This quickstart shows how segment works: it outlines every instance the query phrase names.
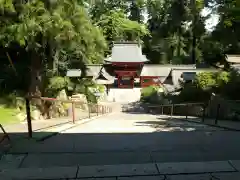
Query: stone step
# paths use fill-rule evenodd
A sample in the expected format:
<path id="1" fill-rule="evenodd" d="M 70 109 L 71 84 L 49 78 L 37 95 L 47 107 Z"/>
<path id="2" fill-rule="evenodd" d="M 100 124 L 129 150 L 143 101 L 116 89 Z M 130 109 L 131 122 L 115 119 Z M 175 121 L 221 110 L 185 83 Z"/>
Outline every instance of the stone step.
<path id="1" fill-rule="evenodd" d="M 186 162 L 164 163 L 159 163 L 137 164 L 128 164 L 112 165 L 90 166 L 83 166 L 61 167 L 33 168 L 31 168 L 2 169 L 0 172 L 0 179 L 6 180 L 15 179 L 13 180 L 19 179 L 17 180 L 39 179 L 43 180 L 48 179 L 71 179 L 78 178 L 82 179 L 87 178 L 107 178 L 143 176 L 154 176 L 163 177 L 171 175 L 184 174 L 191 174 L 230 173 L 234 173 L 239 171 L 240 165 L 240 161 L 236 160 L 237 161 L 222 161 L 200 162 Z"/>
<path id="2" fill-rule="evenodd" d="M 135 102 L 140 100 L 141 94 L 141 88 L 125 89 L 117 88 L 115 89 L 110 89 L 107 99 L 110 101 L 115 102 L 122 102 L 120 103 L 124 102 L 126 103 L 131 102 Z"/>

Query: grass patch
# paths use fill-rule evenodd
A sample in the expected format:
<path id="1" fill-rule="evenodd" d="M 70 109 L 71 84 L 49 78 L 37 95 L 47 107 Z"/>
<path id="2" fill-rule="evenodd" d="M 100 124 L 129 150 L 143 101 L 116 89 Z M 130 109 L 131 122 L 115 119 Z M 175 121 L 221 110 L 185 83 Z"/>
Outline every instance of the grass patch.
<path id="1" fill-rule="evenodd" d="M 2 106 L 0 106 L 0 124 L 8 124 L 15 123 L 19 122 L 19 121 L 16 116 L 17 112 L 17 110 L 13 108 L 9 108 Z"/>

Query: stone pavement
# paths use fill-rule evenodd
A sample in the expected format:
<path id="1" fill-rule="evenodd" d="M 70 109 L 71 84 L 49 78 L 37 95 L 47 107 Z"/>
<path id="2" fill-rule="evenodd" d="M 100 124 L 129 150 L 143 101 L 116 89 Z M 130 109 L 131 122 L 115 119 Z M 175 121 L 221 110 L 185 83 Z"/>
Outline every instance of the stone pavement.
<path id="1" fill-rule="evenodd" d="M 45 131 L 50 128 L 66 124 L 71 123 L 72 123 L 72 117 L 70 116 L 67 117 L 55 118 L 43 120 L 33 120 L 32 123 L 32 129 L 34 132 L 38 132 Z M 7 132 L 12 133 L 26 133 L 28 130 L 27 122 L 25 121 L 17 124 L 4 125 L 4 128 Z M 80 120 L 84 119 L 89 118 L 89 113 L 87 112 L 81 111 L 76 114 L 76 120 Z M 90 117 L 94 117 L 98 115 L 96 113 L 92 113 L 91 112 Z"/>
<path id="2" fill-rule="evenodd" d="M 205 124 L 208 125 L 217 126 L 215 127 L 227 128 L 225 129 L 240 131 L 240 123 L 239 121 L 223 120 L 218 120 L 216 125 L 215 123 L 215 119 L 205 118 L 203 123 L 201 118 L 196 118 L 192 117 L 194 118 L 188 118 L 188 122 L 189 121 Z M 184 118 L 183 119 L 184 121 Z"/>
<path id="3" fill-rule="evenodd" d="M 142 114 L 129 114 L 119 113 L 101 117 L 82 125 L 70 129 L 42 142 L 37 142 L 19 141 L 7 154 L 17 159 L 22 159 L 21 162 L 16 161 L 16 166 L 24 168 L 33 167 L 40 167 L 42 168 L 56 166 L 72 166 L 79 165 L 83 166 L 102 165 L 125 164 L 139 164 L 159 162 L 180 162 L 203 161 L 220 161 L 232 159 L 240 159 L 240 155 L 239 132 L 232 131 L 228 131 L 218 128 L 205 125 L 176 120 L 165 120 L 158 116 Z"/>
<path id="4" fill-rule="evenodd" d="M 133 164 L 108 165 L 96 166 L 76 166 L 62 167 L 40 168 L 29 168 L 9 169 L 5 169 L 0 172 L 0 179 L 8 180 L 9 179 L 25 180 L 32 179 L 74 179 L 91 180 L 89 179 L 108 180 L 239 180 L 240 176 L 239 170 L 240 170 L 240 160 L 233 160 L 231 161 L 223 161 L 201 162 L 186 162 L 164 163 Z"/>
<path id="5" fill-rule="evenodd" d="M 14 174 L 22 173 L 26 172 L 44 179 L 42 176 L 50 176 L 52 172 L 60 172 L 61 178 L 77 178 L 76 174 L 87 172 L 87 168 L 91 172 L 95 173 L 92 169 L 97 168 L 99 173 L 103 172 L 102 167 L 110 168 L 115 173 L 123 172 L 123 174 L 109 175 L 105 175 L 111 179 L 129 179 L 124 176 L 135 176 L 130 179 L 145 179 L 141 176 L 152 176 L 146 179 L 166 178 L 163 180 L 174 179 L 179 180 L 206 179 L 219 179 L 230 176 L 238 176 L 238 161 L 234 161 L 230 162 L 229 160 L 236 160 L 240 159 L 240 147 L 239 138 L 240 132 L 232 131 L 227 131 L 220 128 L 174 119 L 167 119 L 161 116 L 144 114 L 116 113 L 107 116 L 103 116 L 94 120 L 63 132 L 51 138 L 41 142 L 19 141 L 7 154 L 3 156 L 0 162 L 0 169 L 14 169 Z M 156 167 L 158 174 L 141 174 L 148 169 L 145 164 Z M 136 169 L 132 175 L 129 171 L 125 174 L 126 170 L 118 170 L 124 168 Z M 52 179 L 57 179 L 56 174 L 52 173 Z M 78 178 L 92 177 L 88 175 L 80 176 Z M 190 168 L 192 172 L 182 172 Z M 191 173 L 186 178 L 184 173 Z M 170 163 L 171 167 L 165 168 Z M 138 165 L 131 168 L 132 164 Z M 200 175 L 196 178 L 196 172 Z M 198 170 L 200 166 L 203 170 Z M 140 167 L 140 171 L 136 170 Z M 182 163 L 177 165 L 180 161 Z M 71 175 L 68 176 L 69 171 Z"/>

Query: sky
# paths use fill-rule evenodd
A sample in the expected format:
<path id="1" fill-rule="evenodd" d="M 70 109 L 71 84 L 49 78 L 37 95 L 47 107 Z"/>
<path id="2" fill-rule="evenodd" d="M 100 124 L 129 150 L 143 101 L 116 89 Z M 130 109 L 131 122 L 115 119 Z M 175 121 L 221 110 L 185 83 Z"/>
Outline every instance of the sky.
<path id="1" fill-rule="evenodd" d="M 212 14 L 209 19 L 207 19 L 205 23 L 205 26 L 208 32 L 209 30 L 210 32 L 214 30 L 214 27 L 218 24 L 219 20 L 219 15 L 215 14 Z M 210 12 L 211 14 L 211 10 L 207 8 L 204 8 L 201 13 L 204 17 L 205 16 L 209 14 Z M 143 21 L 147 22 L 148 17 L 147 13 L 148 12 L 144 13 L 145 20 Z"/>
<path id="2" fill-rule="evenodd" d="M 219 20 L 219 15 L 215 14 L 212 14 L 210 18 L 206 20 L 205 25 L 205 26 L 208 31 L 212 31 L 217 24 L 218 24 Z M 210 9 L 206 8 L 204 8 L 202 12 L 203 17 L 204 16 L 210 13 L 211 12 Z"/>

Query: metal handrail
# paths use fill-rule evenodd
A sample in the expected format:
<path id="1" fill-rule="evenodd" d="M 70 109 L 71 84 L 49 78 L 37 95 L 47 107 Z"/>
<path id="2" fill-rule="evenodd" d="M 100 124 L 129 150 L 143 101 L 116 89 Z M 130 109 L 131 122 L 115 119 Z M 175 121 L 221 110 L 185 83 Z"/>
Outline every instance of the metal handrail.
<path id="1" fill-rule="evenodd" d="M 101 114 L 105 114 L 110 113 L 112 112 L 112 108 L 108 106 L 99 104 L 90 103 L 82 101 L 71 99 L 73 100 L 64 100 L 53 98 L 37 96 L 27 96 L 25 97 L 26 101 L 26 112 L 27 116 L 28 128 L 29 137 L 32 138 L 32 129 L 31 118 L 30 101 L 32 99 L 39 99 L 45 101 L 59 101 L 65 103 L 71 103 L 72 105 L 72 122 L 75 123 L 75 104 L 77 103 L 81 103 L 86 104 L 88 105 L 89 119 L 90 117 L 90 111 L 89 106 L 93 105 L 97 107 L 97 115 Z M 99 111 L 99 107 L 101 108 L 100 113 Z"/>
<path id="2" fill-rule="evenodd" d="M 162 110 L 161 114 L 165 113 L 164 112 L 164 107 L 171 107 L 170 118 L 172 119 L 174 108 L 174 107 L 179 106 L 185 106 L 198 105 L 202 105 L 203 107 L 202 121 L 203 123 L 205 119 L 206 105 L 205 107 L 206 103 L 202 102 L 200 103 L 186 103 L 172 104 L 174 103 L 164 105 L 164 104 L 155 105 L 147 104 L 144 105 L 148 105 L 149 108 L 161 108 L 161 112 Z M 188 118 L 188 113 L 186 113 L 186 121 Z"/>
<path id="3" fill-rule="evenodd" d="M 200 103 L 181 103 L 177 104 L 173 103 L 169 104 L 160 104 L 158 105 L 146 103 L 145 105 L 151 105 L 148 107 L 160 107 L 164 106 L 168 107 L 169 105 L 169 107 L 175 105 L 173 106 L 177 106 L 192 105 L 203 105 L 207 103 L 202 102 Z"/>

